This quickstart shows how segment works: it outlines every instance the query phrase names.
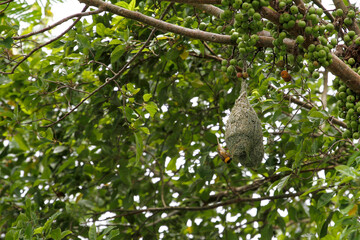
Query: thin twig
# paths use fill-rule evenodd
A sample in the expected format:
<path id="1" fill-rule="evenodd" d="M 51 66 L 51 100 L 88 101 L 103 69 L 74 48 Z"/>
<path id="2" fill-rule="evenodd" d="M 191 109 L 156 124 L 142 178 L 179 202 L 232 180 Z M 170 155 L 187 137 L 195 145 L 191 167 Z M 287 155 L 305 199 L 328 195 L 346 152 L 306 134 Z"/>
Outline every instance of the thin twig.
<path id="1" fill-rule="evenodd" d="M 156 28 L 154 28 L 146 41 L 137 53 L 123 66 L 121 70 L 116 73 L 113 77 L 109 78 L 106 79 L 104 83 L 92 92 L 81 101 L 73 108 L 63 116 L 56 121 L 50 124 L 43 126 L 44 128 L 50 127 L 58 123 L 64 119 L 77 109 L 80 106 L 88 99 L 112 81 L 116 80 L 127 68 L 140 54 L 150 41 L 154 34 L 156 30 Z M 161 17 L 161 19 L 163 18 L 173 4 L 171 2 L 165 10 Z"/>
<path id="2" fill-rule="evenodd" d="M 11 72 L 0 72 L 0 74 L 4 74 L 8 75 L 9 74 L 13 74 L 16 68 L 28 58 L 34 53 L 43 47 L 50 44 L 51 43 L 56 41 L 59 39 L 74 27 L 76 24 L 81 18 L 82 17 L 78 17 L 70 27 L 68 28 L 62 33 L 55 38 L 47 42 L 36 47 L 28 54 L 13 67 Z M 95 13 L 99 13 L 103 11 L 104 10 L 99 9 L 92 12 Z M 81 11 L 83 12 L 87 10 L 88 6 L 87 6 Z"/>
<path id="3" fill-rule="evenodd" d="M 13 37 L 14 40 L 18 40 L 26 38 L 37 34 L 45 32 L 67 21 L 73 18 L 78 17 L 90 16 L 91 15 L 97 14 L 101 12 L 100 10 L 95 10 L 97 11 L 85 12 L 77 13 L 69 16 L 60 20 L 59 21 L 40 30 L 23 35 L 15 37 Z"/>

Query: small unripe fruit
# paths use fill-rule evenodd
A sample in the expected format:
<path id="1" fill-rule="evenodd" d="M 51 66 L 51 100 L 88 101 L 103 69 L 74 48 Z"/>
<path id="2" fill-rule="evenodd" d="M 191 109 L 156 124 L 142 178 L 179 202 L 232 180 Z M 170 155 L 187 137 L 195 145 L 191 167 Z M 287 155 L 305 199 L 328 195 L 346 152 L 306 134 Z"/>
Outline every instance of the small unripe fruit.
<path id="1" fill-rule="evenodd" d="M 347 17 L 351 18 L 355 18 L 355 11 L 351 9 L 351 11 L 350 9 L 347 15 Z"/>
<path id="2" fill-rule="evenodd" d="M 326 30 L 330 32 L 334 30 L 334 25 L 330 23 L 326 25 Z"/>
<path id="3" fill-rule="evenodd" d="M 352 30 L 348 32 L 348 34 L 352 39 L 354 37 L 356 33 L 354 32 L 356 31 L 352 31 Z"/>
<path id="4" fill-rule="evenodd" d="M 247 72 L 243 72 L 242 75 L 243 78 L 248 78 L 249 76 Z"/>
<path id="5" fill-rule="evenodd" d="M 279 5 L 280 10 L 281 9 L 285 9 L 286 5 L 286 3 L 284 2 L 280 2 Z"/>
<path id="6" fill-rule="evenodd" d="M 316 9 L 314 7 L 310 7 L 308 13 L 311 14 L 315 14 L 316 13 Z"/>
<path id="7" fill-rule="evenodd" d="M 222 0 L 221 3 L 223 6 L 228 6 L 229 4 L 229 0 Z"/>
<path id="8" fill-rule="evenodd" d="M 349 95 L 349 97 L 348 95 L 346 99 L 347 101 L 348 102 L 354 102 L 355 100 L 355 96 L 351 95 Z"/>
<path id="9" fill-rule="evenodd" d="M 292 6 L 291 6 L 290 10 L 292 14 L 297 14 L 298 12 L 298 7 L 294 5 Z"/>
<path id="10" fill-rule="evenodd" d="M 349 130 L 345 130 L 342 135 L 343 138 L 347 138 L 351 137 L 351 131 Z"/>
<path id="11" fill-rule="evenodd" d="M 319 72 L 316 71 L 312 73 L 312 77 L 316 79 L 318 79 L 320 76 Z"/>
<path id="12" fill-rule="evenodd" d="M 299 20 L 297 23 L 299 27 L 303 28 L 306 27 L 306 22 L 302 20 Z"/>
<path id="13" fill-rule="evenodd" d="M 232 65 L 230 65 L 227 69 L 226 73 L 228 74 L 226 75 L 232 76 L 235 72 L 236 70 L 234 66 Z"/>
<path id="14" fill-rule="evenodd" d="M 356 121 L 351 121 L 350 125 L 352 129 L 356 129 L 357 131 L 358 126 L 358 122 Z"/>
<path id="15" fill-rule="evenodd" d="M 348 58 L 348 64 L 352 65 L 355 64 L 355 59 L 354 58 L 350 58 L 349 60 Z"/>
<path id="16" fill-rule="evenodd" d="M 237 60 L 235 59 L 231 59 L 230 61 L 230 65 L 236 66 L 235 65 L 237 64 Z"/>
<path id="17" fill-rule="evenodd" d="M 346 42 L 350 42 L 351 40 L 351 38 L 347 33 L 344 37 L 344 41 Z"/>
<path id="18" fill-rule="evenodd" d="M 323 9 L 319 8 L 317 9 L 316 10 L 316 14 L 320 17 L 323 13 Z"/>
<path id="19" fill-rule="evenodd" d="M 221 62 L 222 67 L 223 66 L 227 66 L 228 62 L 227 60 L 223 59 Z"/>
<path id="20" fill-rule="evenodd" d="M 202 21 L 199 25 L 199 29 L 201 30 L 205 30 L 207 26 L 207 24 L 203 22 Z"/>
<path id="21" fill-rule="evenodd" d="M 347 95 L 345 92 L 340 92 L 339 95 L 340 99 L 346 99 Z"/>
<path id="22" fill-rule="evenodd" d="M 347 17 L 347 18 L 344 19 L 344 21 L 345 25 L 349 26 L 352 25 L 353 22 L 352 19 Z"/>
<path id="23" fill-rule="evenodd" d="M 336 12 L 336 16 L 340 16 L 339 17 L 343 16 L 343 10 L 341 9 L 337 9 Z"/>
<path id="24" fill-rule="evenodd" d="M 354 132 L 352 137 L 355 139 L 359 139 L 360 135 L 359 132 L 355 132 L 355 134 Z"/>
<path id="25" fill-rule="evenodd" d="M 309 27 L 305 27 L 305 33 L 310 35 L 311 33 L 312 35 L 312 27 L 308 26 Z"/>

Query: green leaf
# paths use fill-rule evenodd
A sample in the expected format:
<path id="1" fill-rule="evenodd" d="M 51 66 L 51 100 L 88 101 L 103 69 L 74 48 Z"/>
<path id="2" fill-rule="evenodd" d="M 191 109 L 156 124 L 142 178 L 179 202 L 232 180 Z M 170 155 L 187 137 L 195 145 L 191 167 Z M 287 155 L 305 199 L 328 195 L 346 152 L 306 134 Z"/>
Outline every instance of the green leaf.
<path id="1" fill-rule="evenodd" d="M 52 230 L 50 236 L 51 234 L 51 237 L 55 240 L 60 240 L 61 238 L 61 229 L 59 228 L 55 228 L 57 229 Z"/>
<path id="2" fill-rule="evenodd" d="M 105 34 L 105 30 L 106 28 L 103 23 L 100 23 L 96 24 L 96 33 L 103 37 Z"/>
<path id="3" fill-rule="evenodd" d="M 136 4 L 136 0 L 131 0 L 131 1 L 128 5 L 128 9 L 132 11 L 136 10 L 135 9 Z"/>
<path id="4" fill-rule="evenodd" d="M 75 162 L 75 158 L 73 157 L 68 158 L 63 164 L 62 163 L 58 170 L 57 173 L 58 174 L 60 173 L 69 166 L 73 164 Z"/>
<path id="5" fill-rule="evenodd" d="M 282 172 L 292 171 L 291 172 L 293 171 L 291 168 L 285 167 L 281 167 L 276 171 L 275 172 L 275 173 Z"/>
<path id="6" fill-rule="evenodd" d="M 60 211 L 58 211 L 49 218 L 44 225 L 43 231 L 45 234 L 45 236 L 50 229 L 50 227 L 53 222 L 58 216 L 62 214 Z"/>
<path id="7" fill-rule="evenodd" d="M 116 5 L 123 8 L 128 9 L 129 9 L 129 4 L 124 1 L 119 1 L 114 4 Z"/>
<path id="8" fill-rule="evenodd" d="M 207 131 L 206 133 L 205 131 L 204 138 L 207 142 L 208 142 L 212 144 L 217 144 L 217 138 L 215 134 L 211 132 Z"/>
<path id="9" fill-rule="evenodd" d="M 176 171 L 176 167 L 177 157 L 171 159 L 166 167 L 166 170 L 172 171 Z"/>
<path id="10" fill-rule="evenodd" d="M 351 170 L 349 166 L 343 165 L 339 165 L 334 168 L 343 175 L 345 175 L 351 177 L 355 179 L 356 177 L 356 176 Z"/>
<path id="11" fill-rule="evenodd" d="M 336 194 L 332 192 L 333 193 L 323 193 L 319 199 L 317 203 L 317 207 L 318 209 L 323 207 L 329 203 L 334 195 Z"/>
<path id="12" fill-rule="evenodd" d="M 140 132 L 138 132 L 134 133 L 134 134 L 136 142 L 136 162 L 139 162 L 141 155 L 142 157 L 143 149 L 143 143 L 142 138 Z"/>
<path id="13" fill-rule="evenodd" d="M 335 212 L 331 212 L 326 220 L 323 224 L 321 228 L 320 234 L 320 238 L 322 238 L 326 236 L 328 232 L 328 225 L 330 224 L 332 217 L 334 213 Z"/>
<path id="14" fill-rule="evenodd" d="M 125 45 L 118 45 L 118 47 L 117 45 L 113 51 L 112 50 L 111 57 L 111 62 L 113 63 L 117 61 L 125 52 Z"/>
<path id="15" fill-rule="evenodd" d="M 39 227 L 34 230 L 34 234 L 41 234 L 43 231 L 44 227 Z"/>
<path id="16" fill-rule="evenodd" d="M 78 34 L 77 36 L 76 34 L 76 38 L 77 40 L 80 44 L 81 45 L 86 48 L 90 48 L 91 46 L 89 39 L 86 36 L 82 35 Z"/>
<path id="17" fill-rule="evenodd" d="M 195 88 L 199 88 L 203 86 L 204 86 L 204 84 L 201 80 L 197 79 L 195 79 L 195 80 L 191 82 L 191 85 Z"/>
<path id="18" fill-rule="evenodd" d="M 14 137 L 15 140 L 18 145 L 19 145 L 20 149 L 25 150 L 23 151 L 29 150 L 29 147 L 26 140 L 24 138 L 22 134 L 16 134 Z"/>
<path id="19" fill-rule="evenodd" d="M 327 119 L 328 118 L 323 112 L 319 111 L 316 110 L 316 108 L 312 108 L 309 112 L 309 116 L 315 118 Z"/>
<path id="20" fill-rule="evenodd" d="M 89 240 L 96 240 L 96 235 L 97 237 L 96 231 L 96 227 L 94 223 L 89 229 L 88 236 L 89 236 Z"/>
<path id="21" fill-rule="evenodd" d="M 53 151 L 54 154 L 60 153 L 68 149 L 68 147 L 67 146 L 59 145 L 61 146 L 56 146 Z"/>
<path id="22" fill-rule="evenodd" d="M 65 230 L 65 231 L 61 233 L 60 239 L 62 239 L 66 237 L 67 235 L 72 234 L 72 231 L 68 230 Z"/>
<path id="23" fill-rule="evenodd" d="M 117 230 L 112 230 L 109 235 L 109 236 L 105 239 L 110 240 L 120 235 L 120 233 L 119 229 L 115 229 Z"/>
<path id="24" fill-rule="evenodd" d="M 267 224 L 262 228 L 261 233 L 261 239 L 264 240 L 271 240 L 273 236 L 273 229 L 271 225 L 269 224 Z"/>
<path id="25" fill-rule="evenodd" d="M 153 94 L 145 94 L 143 95 L 143 99 L 146 103 L 147 102 L 151 99 L 152 95 Z"/>
<path id="26" fill-rule="evenodd" d="M 157 105 L 153 102 L 149 102 L 145 105 L 145 109 L 147 110 L 151 117 L 154 117 L 156 113 L 158 110 L 158 109 Z"/>
<path id="27" fill-rule="evenodd" d="M 291 176 L 292 175 L 288 175 L 284 177 L 279 181 L 279 182 L 277 186 L 277 190 L 280 192 L 286 185 L 288 181 Z"/>

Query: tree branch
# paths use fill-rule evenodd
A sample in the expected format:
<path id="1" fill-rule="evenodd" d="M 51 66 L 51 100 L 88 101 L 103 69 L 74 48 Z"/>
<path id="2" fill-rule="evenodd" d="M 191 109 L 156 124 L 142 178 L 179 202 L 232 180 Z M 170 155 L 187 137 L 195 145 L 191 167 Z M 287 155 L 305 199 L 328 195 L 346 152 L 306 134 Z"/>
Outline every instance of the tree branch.
<path id="1" fill-rule="evenodd" d="M 18 40 L 26 38 L 37 34 L 42 33 L 51 29 L 71 19 L 76 17 L 80 17 L 92 15 L 97 14 L 101 12 L 100 10 L 95 10 L 97 11 L 83 12 L 71 15 L 63 19 L 59 20 L 59 21 L 40 30 L 23 35 L 13 37 L 14 40 Z"/>
<path id="2" fill-rule="evenodd" d="M 176 3 L 180 3 L 193 4 L 221 4 L 221 0 L 159 0 L 162 1 L 168 1 Z"/>
<path id="3" fill-rule="evenodd" d="M 9 75 L 9 74 L 13 74 L 16 68 L 27 59 L 34 53 L 43 47 L 50 44 L 51 43 L 56 41 L 62 37 L 64 35 L 71 29 L 72 29 L 81 18 L 81 16 L 77 18 L 70 27 L 69 27 L 62 33 L 53 39 L 52 39 L 49 41 L 36 47 L 28 54 L 23 58 L 14 66 L 10 72 L 1 72 L 0 70 L 0 74 Z M 99 9 L 95 11 L 93 11 L 93 14 L 102 12 L 104 10 Z M 81 11 L 84 12 L 87 10 L 88 6 L 87 6 Z"/>
<path id="4" fill-rule="evenodd" d="M 177 211 L 175 210 L 184 211 L 201 211 L 213 209 L 223 206 L 232 205 L 230 204 L 245 202 L 256 202 L 266 200 L 272 200 L 297 197 L 301 195 L 306 191 L 301 191 L 296 193 L 282 194 L 274 196 L 270 196 L 255 198 L 242 198 L 240 197 L 232 199 L 222 202 L 205 206 L 197 207 L 171 207 L 155 208 L 151 208 L 135 210 L 130 210 L 120 209 L 108 210 L 111 212 L 124 212 L 123 214 L 119 214 L 111 218 L 117 218 L 130 215 L 134 215 L 139 214 L 145 212 L 158 212 Z M 314 193 L 321 191 L 325 189 L 325 187 L 324 187 L 311 192 Z M 97 215 L 103 213 L 96 213 Z"/>
<path id="5" fill-rule="evenodd" d="M 145 15 L 138 12 L 131 11 L 103 1 L 101 0 L 78 0 L 82 3 L 100 8 L 118 15 L 144 23 L 166 32 L 168 31 L 186 36 L 192 38 L 200 39 L 200 40 L 226 44 L 236 44 L 235 42 L 231 41 L 230 36 L 211 33 L 205 31 L 189 29 L 162 21 Z M 360 93 L 360 76 L 356 73 L 333 53 L 332 52 L 333 61 L 327 69 L 346 83 L 346 85 L 356 93 Z M 261 36 L 257 44 L 258 47 L 267 47 L 272 48 L 274 38 L 265 36 Z M 287 47 L 287 51 L 291 53 L 296 53 L 298 49 L 295 41 L 291 39 L 284 39 L 284 42 Z"/>
<path id="6" fill-rule="evenodd" d="M 338 9 L 342 9 L 345 14 L 349 11 L 345 4 L 344 4 L 343 0 L 333 0 L 333 2 L 336 8 Z M 357 26 L 356 17 L 355 19 L 354 17 L 353 22 L 349 27 L 349 29 L 355 31 L 356 34 L 359 35 L 360 35 L 360 30 L 358 24 Z"/>

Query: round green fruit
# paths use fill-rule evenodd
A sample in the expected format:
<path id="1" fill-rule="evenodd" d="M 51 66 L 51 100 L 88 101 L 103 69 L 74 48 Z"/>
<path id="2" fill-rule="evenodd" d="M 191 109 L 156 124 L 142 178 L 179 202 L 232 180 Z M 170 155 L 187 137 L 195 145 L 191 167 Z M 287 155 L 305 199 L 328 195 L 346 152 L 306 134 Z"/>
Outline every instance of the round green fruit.
<path id="1" fill-rule="evenodd" d="M 316 13 L 316 9 L 314 7 L 310 7 L 308 11 L 309 14 L 315 14 Z"/>
<path id="2" fill-rule="evenodd" d="M 227 71 L 226 71 L 228 75 L 233 75 L 234 74 L 236 70 L 234 66 L 232 65 L 230 65 L 227 69 Z"/>
<path id="3" fill-rule="evenodd" d="M 202 21 L 199 25 L 199 29 L 201 30 L 205 30 L 207 26 L 207 24 L 203 22 Z"/>
<path id="4" fill-rule="evenodd" d="M 299 27 L 303 28 L 306 27 L 306 22 L 302 20 L 299 20 L 297 23 Z"/>
<path id="5" fill-rule="evenodd" d="M 330 23 L 326 25 L 326 30 L 330 32 L 334 30 L 335 28 L 333 24 Z"/>
<path id="6" fill-rule="evenodd" d="M 261 15 L 258 13 L 254 13 L 253 18 L 254 20 L 259 21 L 261 20 Z"/>
<path id="7" fill-rule="evenodd" d="M 348 102 L 354 102 L 355 100 L 355 96 L 351 95 L 349 95 L 349 97 L 348 95 L 346 99 L 347 101 Z"/>
<path id="8" fill-rule="evenodd" d="M 352 30 L 348 32 L 348 34 L 352 39 L 354 37 L 356 33 L 354 32 L 356 31 L 352 31 Z"/>
<path id="9" fill-rule="evenodd" d="M 323 9 L 319 8 L 317 9 L 316 10 L 316 14 L 320 17 L 323 13 Z"/>
<path id="10" fill-rule="evenodd" d="M 251 3 L 253 8 L 256 9 L 258 9 L 260 6 L 260 2 L 256 0 L 253 0 L 255 1 L 251 1 L 253 2 Z"/>
<path id="11" fill-rule="evenodd" d="M 315 71 L 312 73 L 312 77 L 315 79 L 318 79 L 320 76 L 319 72 Z"/>
<path id="12" fill-rule="evenodd" d="M 288 23 L 288 28 L 293 28 L 295 25 L 295 21 L 294 20 L 290 20 Z"/>
<path id="13" fill-rule="evenodd" d="M 359 132 L 354 132 L 352 136 L 354 140 L 355 139 L 359 139 L 360 135 Z"/>
<path id="14" fill-rule="evenodd" d="M 230 61 L 230 65 L 236 66 L 237 64 L 237 60 L 235 59 L 231 59 Z"/>
<path id="15" fill-rule="evenodd" d="M 305 33 L 309 35 L 312 34 L 312 27 L 308 26 L 309 27 L 305 27 Z"/>
<path id="16" fill-rule="evenodd" d="M 356 121 L 351 121 L 350 125 L 352 129 L 356 129 L 357 131 L 358 127 L 358 122 Z"/>
<path id="17" fill-rule="evenodd" d="M 354 104 L 350 102 L 346 102 L 346 104 L 345 105 L 347 109 L 351 109 L 355 107 L 355 105 Z"/>
<path id="18" fill-rule="evenodd" d="M 350 58 L 349 60 L 348 58 L 348 64 L 353 65 L 355 64 L 355 59 L 354 58 Z"/>
<path id="19" fill-rule="evenodd" d="M 305 39 L 303 36 L 299 35 L 298 37 L 297 35 L 296 41 L 299 45 L 300 44 L 304 43 Z"/>
<path id="20" fill-rule="evenodd" d="M 355 18 L 355 11 L 351 9 L 351 10 L 348 11 L 347 17 L 351 18 Z"/>
<path id="21" fill-rule="evenodd" d="M 347 33 L 344 37 L 344 41 L 346 42 L 350 42 L 351 40 L 351 38 Z"/>
<path id="22" fill-rule="evenodd" d="M 347 95 L 345 92 L 340 92 L 339 94 L 339 98 L 342 99 L 346 99 Z"/>
<path id="23" fill-rule="evenodd" d="M 352 25 L 353 22 L 351 18 L 346 17 L 344 20 L 345 25 L 349 26 Z"/>
<path id="24" fill-rule="evenodd" d="M 285 9 L 286 5 L 286 3 L 284 2 L 279 2 L 279 8 L 281 9 Z"/>
<path id="25" fill-rule="evenodd" d="M 339 17 L 343 16 L 343 10 L 341 9 L 337 9 L 336 12 L 336 16 L 340 16 Z"/>
<path id="26" fill-rule="evenodd" d="M 294 5 L 292 6 L 291 6 L 290 10 L 292 14 L 297 14 L 298 12 L 298 7 Z"/>
<path id="27" fill-rule="evenodd" d="M 351 137 L 351 131 L 347 129 L 347 130 L 344 131 L 342 135 L 343 138 L 347 138 Z"/>
<path id="28" fill-rule="evenodd" d="M 230 3 L 229 0 L 222 0 L 221 3 L 223 6 L 229 6 Z"/>

